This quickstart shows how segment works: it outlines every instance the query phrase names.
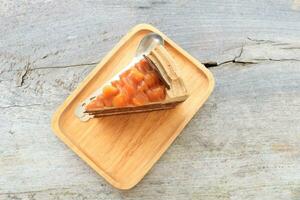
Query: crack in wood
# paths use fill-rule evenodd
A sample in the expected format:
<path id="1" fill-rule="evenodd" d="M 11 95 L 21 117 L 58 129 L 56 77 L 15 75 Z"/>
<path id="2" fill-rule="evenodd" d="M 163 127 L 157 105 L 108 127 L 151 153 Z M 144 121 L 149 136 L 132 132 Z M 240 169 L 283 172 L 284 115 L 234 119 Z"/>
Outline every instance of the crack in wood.
<path id="1" fill-rule="evenodd" d="M 263 43 L 276 43 L 276 42 L 271 40 L 257 39 L 252 38 L 248 36 L 247 39 L 254 42 Z"/>
<path id="2" fill-rule="evenodd" d="M 271 61 L 280 62 L 289 61 L 293 61 L 300 62 L 300 59 L 277 59 L 269 58 L 267 59 L 256 59 L 254 60 L 261 61 Z"/>
<path id="3" fill-rule="evenodd" d="M 47 67 L 42 67 L 28 68 L 26 73 L 37 70 L 52 69 L 58 69 L 69 68 L 85 66 L 90 66 L 98 64 L 98 62 L 93 62 L 91 63 L 84 63 L 80 64 L 66 65 L 51 66 Z M 17 70 L 5 70 L 1 71 L 0 75 L 5 72 L 23 72 L 24 70 L 25 69 L 21 69 Z M 23 77 L 24 79 L 24 76 Z"/>
<path id="4" fill-rule="evenodd" d="M 225 61 L 221 63 L 217 63 L 216 61 L 209 61 L 202 63 L 202 64 L 208 68 L 219 67 L 225 64 L 229 63 L 244 64 L 244 65 L 251 64 L 257 64 L 264 61 L 282 62 L 293 61 L 300 62 L 300 59 L 275 59 L 269 58 L 267 59 L 256 59 L 254 60 L 259 61 L 261 62 L 244 61 L 239 61 L 231 60 Z"/>
<path id="5" fill-rule="evenodd" d="M 300 59 L 294 58 L 281 58 L 277 59 L 271 58 L 251 58 L 251 57 L 247 59 L 247 55 L 246 58 L 240 59 L 238 58 L 242 58 L 242 55 L 244 55 L 244 47 L 251 47 L 254 45 L 248 44 L 246 45 L 242 45 L 238 55 L 236 56 L 232 59 L 226 60 L 222 62 L 214 61 L 208 61 L 203 63 L 207 68 L 218 67 L 228 63 L 233 63 L 246 65 L 253 64 L 257 64 L 263 62 L 284 62 L 291 61 L 300 62 Z M 294 44 L 286 43 L 281 43 L 269 40 L 265 40 L 255 39 L 248 37 L 247 38 L 248 40 L 256 42 L 258 46 L 260 45 L 269 44 L 272 46 L 286 46 L 284 47 L 276 47 L 285 50 L 296 50 L 300 49 L 300 47 L 296 46 L 285 47 L 288 45 L 292 45 Z"/>
<path id="6" fill-rule="evenodd" d="M 80 64 L 66 65 L 57 66 L 41 67 L 31 68 L 30 71 L 38 70 L 49 69 L 64 68 L 78 67 L 85 66 L 89 66 L 94 65 L 99 63 L 97 62 L 93 62 L 91 63 L 84 63 Z"/>
<path id="7" fill-rule="evenodd" d="M 61 51 L 58 50 L 53 53 L 48 53 L 41 57 L 41 59 L 44 59 L 52 55 L 59 55 L 57 54 Z"/>
<path id="8" fill-rule="evenodd" d="M 255 42 L 258 44 L 271 44 L 273 46 L 280 46 L 293 45 L 293 43 L 282 42 L 278 41 L 270 40 L 260 39 L 256 39 L 249 37 L 246 38 L 249 40 Z M 296 50 L 300 49 L 300 47 L 298 46 L 293 46 L 289 47 L 283 47 L 279 49 L 290 50 Z M 297 44 L 299 44 L 298 42 Z"/>
<path id="9" fill-rule="evenodd" d="M 16 82 L 17 87 L 22 87 L 23 84 L 26 77 L 26 76 L 30 70 L 30 64 L 29 59 L 26 64 L 25 65 L 25 66 L 19 74 L 19 75 Z"/>
<path id="10" fill-rule="evenodd" d="M 248 64 L 256 64 L 255 62 L 245 61 L 238 61 L 237 59 L 241 57 L 244 51 L 244 45 L 242 45 L 240 50 L 239 54 L 232 59 L 224 61 L 220 63 L 219 63 L 216 61 L 210 61 L 203 63 L 207 68 L 218 67 L 225 64 L 230 63 Z"/>

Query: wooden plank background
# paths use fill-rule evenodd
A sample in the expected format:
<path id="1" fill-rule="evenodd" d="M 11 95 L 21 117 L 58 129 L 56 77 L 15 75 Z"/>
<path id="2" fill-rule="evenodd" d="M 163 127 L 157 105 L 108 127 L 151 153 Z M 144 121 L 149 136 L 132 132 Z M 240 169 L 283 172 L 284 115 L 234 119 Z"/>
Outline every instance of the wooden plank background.
<path id="1" fill-rule="evenodd" d="M 0 168 L 0 199 L 133 199 L 245 199 L 300 199 L 300 0 L 259 0 L 195 1 L 181 0 L 124 1 L 34 0 L 22 0 L 18 1 L 2 0 L 0 6 Z M 140 23 L 149 23 L 157 27 L 200 61 L 214 64 L 211 68 L 216 80 L 215 90 L 207 102 L 150 172 L 136 187 L 128 191 L 119 191 L 110 186 L 62 143 L 52 132 L 50 125 L 51 117 L 56 108 L 101 59 L 131 27 Z"/>

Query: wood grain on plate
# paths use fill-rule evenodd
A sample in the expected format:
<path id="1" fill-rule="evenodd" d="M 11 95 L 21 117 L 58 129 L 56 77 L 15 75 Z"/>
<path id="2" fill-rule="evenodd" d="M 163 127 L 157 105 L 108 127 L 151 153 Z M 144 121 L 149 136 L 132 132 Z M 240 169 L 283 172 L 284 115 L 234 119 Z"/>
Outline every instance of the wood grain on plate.
<path id="1" fill-rule="evenodd" d="M 132 29 L 98 65 L 88 76 L 76 90 L 72 93 L 60 107 L 53 117 L 52 126 L 54 131 L 63 141 L 95 170 L 114 186 L 120 189 L 128 189 L 136 185 L 170 145 L 189 121 L 202 105 L 211 93 L 214 85 L 214 81 L 211 73 L 201 64 L 193 58 L 162 33 L 150 25 L 142 24 Z M 188 99 L 174 109 L 136 114 L 116 116 L 94 119 L 87 122 L 82 122 L 74 116 L 74 110 L 82 100 L 83 100 L 102 84 L 108 80 L 130 62 L 134 55 L 137 46 L 142 37 L 149 32 L 155 32 L 160 34 L 166 40 L 166 48 L 174 58 L 180 67 L 179 73 L 187 86 L 190 95 Z"/>

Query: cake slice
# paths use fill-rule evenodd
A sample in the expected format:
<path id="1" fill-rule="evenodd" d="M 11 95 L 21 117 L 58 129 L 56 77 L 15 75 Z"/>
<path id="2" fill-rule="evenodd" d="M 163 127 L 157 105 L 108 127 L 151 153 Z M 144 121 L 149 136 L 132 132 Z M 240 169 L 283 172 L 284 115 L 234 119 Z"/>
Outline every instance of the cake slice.
<path id="1" fill-rule="evenodd" d="M 180 102 L 184 101 L 188 96 L 187 91 L 181 78 L 177 74 L 175 70 L 175 61 L 161 45 L 152 51 L 149 55 L 145 56 L 132 66 L 130 66 L 123 71 L 98 90 L 97 94 L 89 98 L 89 100 L 82 104 L 83 112 L 91 117 L 96 117 L 119 114 L 143 112 L 157 110 L 173 108 Z"/>

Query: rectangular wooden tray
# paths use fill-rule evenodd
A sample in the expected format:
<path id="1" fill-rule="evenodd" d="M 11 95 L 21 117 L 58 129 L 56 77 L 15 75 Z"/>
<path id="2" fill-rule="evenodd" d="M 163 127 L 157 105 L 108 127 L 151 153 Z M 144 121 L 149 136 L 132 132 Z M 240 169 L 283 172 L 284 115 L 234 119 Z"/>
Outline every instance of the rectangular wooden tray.
<path id="1" fill-rule="evenodd" d="M 171 40 L 165 35 L 152 26 L 145 24 L 140 24 L 135 27 L 126 35 L 121 40 L 112 50 L 97 66 L 57 110 L 52 119 L 52 127 L 57 136 L 66 144 L 89 165 L 115 187 L 121 189 L 130 189 L 139 182 L 166 150 L 207 99 L 214 87 L 214 80 L 210 71 Z M 166 42 L 165 46 L 180 67 L 179 73 L 186 85 L 190 96 L 186 101 L 180 104 L 174 109 L 135 114 L 131 114 L 92 119 L 87 122 L 82 122 L 74 115 L 74 111 L 79 104 L 100 86 L 112 77 L 132 60 L 138 45 L 143 36 L 150 32 L 154 32 L 160 34 Z"/>

